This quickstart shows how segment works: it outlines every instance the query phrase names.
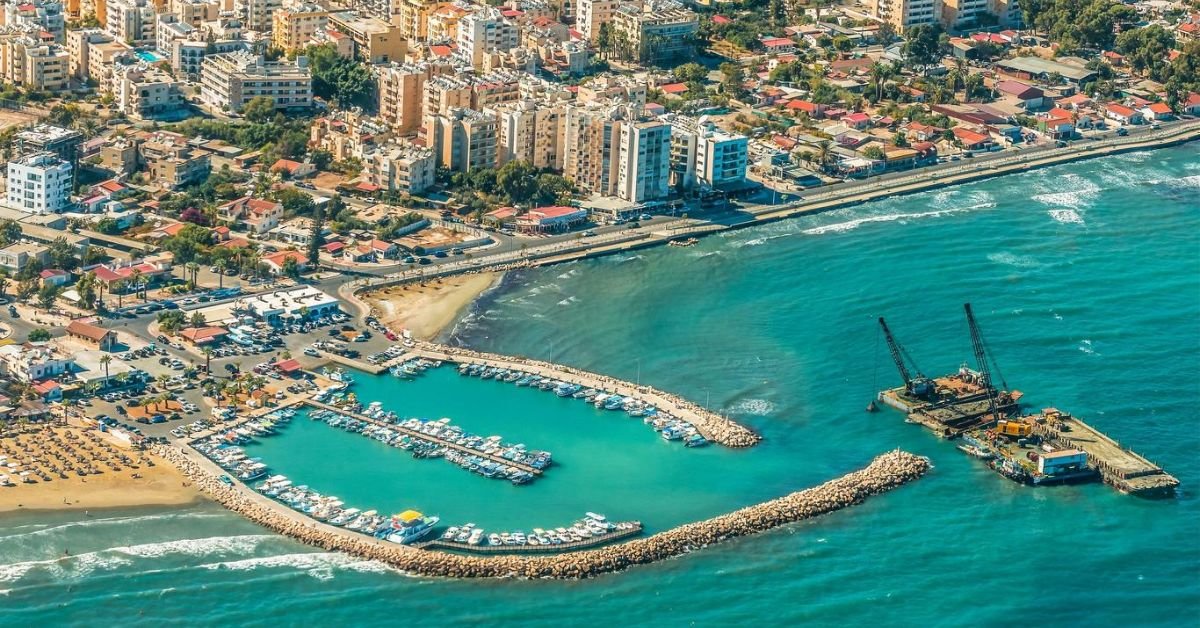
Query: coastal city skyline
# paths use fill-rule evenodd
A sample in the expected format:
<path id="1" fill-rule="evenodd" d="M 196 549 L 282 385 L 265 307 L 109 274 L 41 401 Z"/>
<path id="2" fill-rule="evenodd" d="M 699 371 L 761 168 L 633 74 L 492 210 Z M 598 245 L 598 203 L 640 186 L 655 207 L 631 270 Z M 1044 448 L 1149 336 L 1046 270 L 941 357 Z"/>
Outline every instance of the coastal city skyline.
<path id="1" fill-rule="evenodd" d="M 1200 608 L 1190 413 L 1200 396 L 1179 374 L 1200 365 L 1200 272 L 1195 205 L 1200 174 L 1200 6 L 1189 0 L 898 1 L 500 0 L 0 0 L 0 540 L 0 623 L 84 624 L 100 617 L 206 625 L 341 620 L 584 624 L 617 616 L 640 626 L 668 618 L 706 625 L 924 623 L 994 624 L 1025 616 L 1063 623 L 1174 625 Z"/>

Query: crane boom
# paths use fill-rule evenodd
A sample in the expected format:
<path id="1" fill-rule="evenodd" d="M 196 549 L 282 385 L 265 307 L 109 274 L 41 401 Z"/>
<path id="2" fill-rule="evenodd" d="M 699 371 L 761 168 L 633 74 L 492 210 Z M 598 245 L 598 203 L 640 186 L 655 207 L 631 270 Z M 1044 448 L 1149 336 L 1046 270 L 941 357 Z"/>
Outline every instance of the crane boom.
<path id="1" fill-rule="evenodd" d="M 927 398 L 932 395 L 935 389 L 933 382 L 924 375 L 903 346 L 898 343 L 892 334 L 884 318 L 880 316 L 878 320 L 888 346 L 892 358 L 904 382 L 906 392 L 918 398 Z"/>
<path id="2" fill-rule="evenodd" d="M 980 375 L 981 383 L 985 389 L 988 401 L 990 416 L 996 417 L 996 390 L 992 383 L 992 379 L 989 367 L 989 358 L 986 346 L 983 340 L 982 334 L 973 313 L 970 303 L 964 303 L 964 309 L 968 324 L 972 348 Z"/>

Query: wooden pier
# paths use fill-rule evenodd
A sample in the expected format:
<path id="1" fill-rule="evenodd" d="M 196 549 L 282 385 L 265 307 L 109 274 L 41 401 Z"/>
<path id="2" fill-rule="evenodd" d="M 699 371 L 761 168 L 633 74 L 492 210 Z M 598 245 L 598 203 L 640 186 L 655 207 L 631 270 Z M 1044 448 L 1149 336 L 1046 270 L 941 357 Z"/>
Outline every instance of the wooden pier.
<path id="1" fill-rule="evenodd" d="M 400 425 L 381 421 L 322 402 L 307 397 L 303 402 L 317 408 L 333 412 L 359 420 L 390 429 L 411 437 L 422 440 L 466 454 L 486 459 L 501 464 L 516 468 L 536 476 L 541 476 L 544 471 L 527 464 L 507 459 L 497 455 L 487 453 Z"/>
<path id="2" fill-rule="evenodd" d="M 486 555 L 505 554 L 556 554 L 588 549 L 625 539 L 641 534 L 644 528 L 640 522 L 632 522 L 634 527 L 624 530 L 615 530 L 602 535 L 587 538 L 576 542 L 546 545 L 481 545 L 473 546 L 463 543 L 438 539 L 413 544 L 413 547 L 430 550 L 457 551 Z"/>

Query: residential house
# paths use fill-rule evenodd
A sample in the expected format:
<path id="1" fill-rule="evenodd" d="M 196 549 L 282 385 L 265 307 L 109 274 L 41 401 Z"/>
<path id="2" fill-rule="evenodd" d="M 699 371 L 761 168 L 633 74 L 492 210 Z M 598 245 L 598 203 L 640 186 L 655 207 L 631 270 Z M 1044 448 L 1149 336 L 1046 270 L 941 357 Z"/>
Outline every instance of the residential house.
<path id="1" fill-rule="evenodd" d="M 29 242 L 18 242 L 0 250 L 0 266 L 14 273 L 18 273 L 33 261 L 43 266 L 49 261 L 49 249 L 45 245 Z"/>
<path id="2" fill-rule="evenodd" d="M 1014 80 L 1004 80 L 998 82 L 995 86 L 996 90 L 1007 97 L 1015 101 L 1023 108 L 1027 110 L 1040 108 L 1042 106 L 1045 96 L 1044 92 L 1039 88 Z"/>
<path id="3" fill-rule="evenodd" d="M 308 265 L 308 261 L 306 255 L 298 251 L 291 250 L 287 250 L 265 255 L 260 259 L 272 274 L 279 275 L 284 274 L 289 259 L 294 260 L 298 267 L 303 271 Z"/>
<path id="4" fill-rule="evenodd" d="M 1144 123 L 1144 117 L 1142 113 L 1124 105 L 1117 103 L 1109 103 L 1104 106 L 1105 117 L 1119 122 L 1123 124 L 1135 125 Z"/>
<path id="5" fill-rule="evenodd" d="M 1142 107 L 1140 111 L 1147 120 L 1160 121 L 1170 120 L 1175 117 L 1173 112 L 1169 105 L 1162 102 L 1158 102 Z"/>
<path id="6" fill-rule="evenodd" d="M 274 201 L 245 196 L 218 206 L 217 211 L 217 220 L 232 226 L 240 226 L 253 235 L 260 236 L 279 226 L 279 222 L 283 215 L 283 205 Z"/>
<path id="7" fill-rule="evenodd" d="M 1183 113 L 1190 115 L 1200 115 L 1200 93 L 1193 92 L 1188 94 L 1187 98 L 1181 103 L 1181 109 Z"/>
<path id="8" fill-rule="evenodd" d="M 952 129 L 952 133 L 964 150 L 982 150 L 987 148 L 994 144 L 993 140 L 989 135 L 959 126 Z"/>

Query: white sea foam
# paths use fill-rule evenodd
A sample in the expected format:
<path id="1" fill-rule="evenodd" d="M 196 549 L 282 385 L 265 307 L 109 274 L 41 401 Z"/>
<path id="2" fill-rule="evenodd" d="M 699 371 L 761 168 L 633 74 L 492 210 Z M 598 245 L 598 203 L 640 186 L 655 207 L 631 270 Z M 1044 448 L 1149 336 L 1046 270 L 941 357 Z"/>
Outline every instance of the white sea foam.
<path id="1" fill-rule="evenodd" d="M 334 577 L 335 569 L 363 573 L 401 573 L 383 563 L 376 561 L 365 561 L 345 554 L 333 552 L 306 553 L 284 554 L 205 564 L 200 565 L 201 568 L 212 570 L 252 571 L 259 569 L 289 569 L 303 572 L 311 577 L 321 580 L 327 580 Z"/>
<path id="2" fill-rule="evenodd" d="M 1046 190 L 1042 193 L 1033 195 L 1033 199 L 1051 207 L 1079 210 L 1091 207 L 1100 196 L 1101 188 L 1094 182 L 1075 173 L 1067 173 L 1046 182 L 1038 186 Z"/>
<path id="3" fill-rule="evenodd" d="M 1030 256 L 1014 254 L 1006 251 L 987 254 L 987 259 L 998 264 L 1020 268 L 1035 268 L 1042 264 Z"/>
<path id="4" fill-rule="evenodd" d="M 1080 351 L 1088 355 L 1098 355 L 1093 346 L 1092 341 L 1085 339 L 1079 344 L 1078 348 Z"/>
<path id="5" fill-rule="evenodd" d="M 109 551 L 145 558 L 156 558 L 172 554 L 181 554 L 199 557 L 215 554 L 224 554 L 233 553 L 242 554 L 250 552 L 263 542 L 277 537 L 270 535 L 240 535 L 191 539 L 184 539 L 155 543 L 113 548 Z"/>
<path id="6" fill-rule="evenodd" d="M 840 233 L 853 230 L 864 224 L 883 222 L 904 221 L 916 219 L 945 216 L 980 209 L 992 208 L 997 205 L 992 202 L 984 202 L 964 207 L 914 213 L 902 213 L 873 216 L 868 216 L 844 222 L 807 229 L 803 233 L 807 235 L 821 235 L 829 233 Z"/>
<path id="7" fill-rule="evenodd" d="M 1073 209 L 1053 209 L 1048 211 L 1048 214 L 1056 221 L 1063 224 L 1085 224 L 1083 217 Z"/>
<path id="8" fill-rule="evenodd" d="M 641 254 L 635 254 L 633 255 L 613 258 L 617 263 L 623 263 L 631 261 L 644 259 Z"/>
<path id="9" fill-rule="evenodd" d="M 557 302 L 557 305 L 562 306 L 568 306 L 578 301 L 578 297 L 574 296 L 569 297 L 561 300 Z"/>
<path id="10" fill-rule="evenodd" d="M 25 537 L 34 537 L 50 535 L 56 532 L 77 528 L 84 528 L 100 526 L 138 524 L 160 520 L 185 519 L 192 520 L 230 517 L 224 513 L 198 513 L 182 514 L 168 513 L 163 514 L 126 517 L 92 518 L 50 526 L 28 532 L 4 536 L 0 536 L 0 540 L 5 541 Z"/>
<path id="11" fill-rule="evenodd" d="M 731 413 L 759 416 L 766 416 L 772 413 L 775 409 L 775 405 L 771 402 L 764 399 L 750 398 L 741 400 L 734 404 L 730 409 Z"/>

